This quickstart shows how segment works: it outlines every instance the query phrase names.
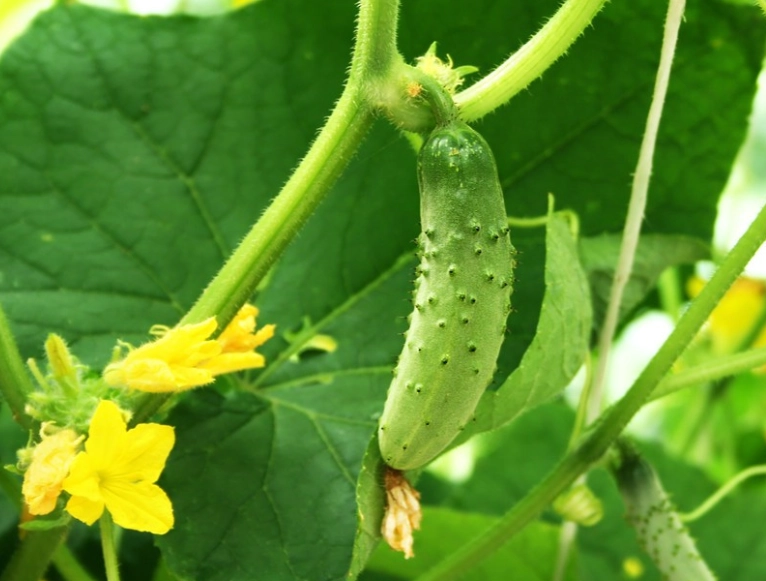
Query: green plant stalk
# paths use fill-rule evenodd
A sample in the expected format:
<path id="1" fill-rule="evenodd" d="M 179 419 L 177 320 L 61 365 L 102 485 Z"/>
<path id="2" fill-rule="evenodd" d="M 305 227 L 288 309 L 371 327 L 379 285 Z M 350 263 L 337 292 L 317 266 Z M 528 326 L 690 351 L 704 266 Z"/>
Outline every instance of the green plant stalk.
<path id="1" fill-rule="evenodd" d="M 396 48 L 396 25 L 398 14 L 398 0 L 365 0 L 360 5 L 356 45 L 353 54 L 349 79 L 339 100 L 327 121 L 306 155 L 281 191 L 201 295 L 195 304 L 183 318 L 181 323 L 194 323 L 216 315 L 222 328 L 231 319 L 239 308 L 248 300 L 258 284 L 329 191 L 348 164 L 373 122 L 373 110 L 365 98 L 365 87 L 371 80 L 383 77 L 398 59 Z"/>
<path id="2" fill-rule="evenodd" d="M 603 400 L 603 392 L 609 356 L 617 326 L 625 288 L 630 278 L 638 245 L 641 228 L 646 207 L 657 137 L 668 88 L 673 60 L 685 4 L 685 0 L 670 0 L 664 29 L 663 40 L 653 93 L 642 140 L 636 169 L 634 173 L 628 210 L 623 232 L 619 257 L 610 291 L 609 301 L 598 343 L 599 357 L 587 406 L 586 423 L 591 423 L 600 413 Z"/>
<path id="3" fill-rule="evenodd" d="M 62 542 L 55 551 L 52 557 L 52 561 L 63 578 L 67 581 L 95 581 L 82 566 L 66 544 Z M 0 488 L 6 495 L 9 500 L 17 511 L 21 513 L 22 507 L 22 490 L 21 485 L 18 479 L 6 470 L 0 469 Z M 30 553 L 30 559 L 36 559 L 35 553 Z"/>
<path id="4" fill-rule="evenodd" d="M 683 298 L 681 293 L 681 289 L 679 273 L 677 267 L 669 267 L 664 270 L 659 278 L 657 287 L 659 292 L 660 300 L 663 310 L 671 316 L 674 321 L 677 320 L 683 304 Z"/>
<path id="5" fill-rule="evenodd" d="M 3 573 L 0 577 L 0 581 L 40 581 L 44 574 L 53 555 L 64 539 L 68 530 L 67 526 L 47 530 L 35 531 L 27 531 L 25 539 L 15 552 Z"/>
<path id="6" fill-rule="evenodd" d="M 52 559 L 53 564 L 65 581 L 96 581 L 85 569 L 66 545 L 63 542 L 54 553 Z"/>
<path id="7" fill-rule="evenodd" d="M 731 374 L 726 374 L 718 378 L 707 393 L 702 407 L 695 410 L 685 424 L 692 426 L 685 434 L 680 447 L 681 454 L 685 456 L 690 450 L 698 438 L 700 433 L 707 424 L 710 415 L 714 409 L 716 402 L 720 400 L 727 391 L 732 381 Z M 757 314 L 745 334 L 732 349 L 732 354 L 738 354 L 751 348 L 756 342 L 766 325 L 766 302 Z"/>
<path id="8" fill-rule="evenodd" d="M 119 569 L 119 565 L 112 518 L 108 510 L 105 509 L 99 521 L 99 526 L 106 574 L 107 581 L 120 581 Z"/>
<path id="9" fill-rule="evenodd" d="M 651 401 L 659 399 L 682 389 L 701 384 L 718 380 L 745 372 L 766 365 L 766 347 L 765 347 L 720 357 L 674 374 L 664 379 L 651 394 Z"/>
<path id="10" fill-rule="evenodd" d="M 15 340 L 2 307 L 0 307 L 0 392 L 8 404 L 16 421 L 25 429 L 31 429 L 34 424 L 33 420 L 25 413 L 26 394 L 32 392 L 34 388 L 22 359 Z"/>
<path id="11" fill-rule="evenodd" d="M 701 504 L 698 508 L 693 511 L 679 515 L 682 521 L 687 522 L 691 522 L 698 519 L 703 516 L 713 508 L 735 488 L 740 484 L 751 477 L 762 475 L 766 475 L 766 465 L 759 465 L 744 470 L 733 477 Z"/>
<path id="12" fill-rule="evenodd" d="M 374 121 L 374 108 L 367 99 L 366 86 L 379 82 L 400 60 L 396 47 L 396 30 L 399 0 L 361 0 L 355 45 L 348 81 L 340 98 L 310 149 L 286 184 L 182 320 L 182 324 L 195 323 L 216 315 L 220 330 L 231 320 L 238 310 L 249 298 L 272 266 L 330 190 L 350 161 Z M 133 423 L 148 418 L 168 399 L 168 395 L 146 395 L 137 404 Z"/>
<path id="13" fill-rule="evenodd" d="M 497 523 L 480 536 L 421 576 L 417 581 L 443 581 L 456 579 L 478 562 L 491 554 L 536 517 L 581 474 L 602 457 L 650 395 L 655 387 L 690 343 L 728 289 L 766 239 L 766 210 L 765 206 L 679 321 L 674 330 L 623 398 L 604 413 L 594 426 L 548 475 Z"/>
<path id="14" fill-rule="evenodd" d="M 525 44 L 492 72 L 471 86 L 456 95 L 455 100 L 463 120 L 470 121 L 478 119 L 509 101 L 515 95 L 540 76 L 560 57 L 564 54 L 588 26 L 607 0 L 567 0 L 547 23 Z"/>

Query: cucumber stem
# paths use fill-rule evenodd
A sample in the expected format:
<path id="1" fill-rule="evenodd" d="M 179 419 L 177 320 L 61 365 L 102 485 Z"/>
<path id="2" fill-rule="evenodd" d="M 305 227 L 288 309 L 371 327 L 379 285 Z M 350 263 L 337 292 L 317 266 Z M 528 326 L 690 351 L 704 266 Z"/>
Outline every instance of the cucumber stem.
<path id="1" fill-rule="evenodd" d="M 460 111 L 461 118 L 466 121 L 472 121 L 480 118 L 506 103 L 515 95 L 544 73 L 557 59 L 563 55 L 590 24 L 607 0 L 567 0 L 547 23 L 525 44 L 493 71 L 477 82 L 455 96 L 455 101 Z"/>
<path id="2" fill-rule="evenodd" d="M 0 392 L 8 404 L 16 421 L 25 429 L 31 429 L 34 423 L 31 417 L 26 414 L 25 407 L 27 394 L 32 392 L 34 388 L 22 359 L 15 340 L 10 328 L 9 323 L 1 306 L 0 307 Z"/>

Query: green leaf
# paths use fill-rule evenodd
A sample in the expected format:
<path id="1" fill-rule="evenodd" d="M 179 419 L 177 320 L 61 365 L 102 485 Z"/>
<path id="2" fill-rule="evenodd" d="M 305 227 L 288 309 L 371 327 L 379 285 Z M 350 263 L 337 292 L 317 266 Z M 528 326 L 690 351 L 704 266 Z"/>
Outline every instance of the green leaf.
<path id="1" fill-rule="evenodd" d="M 357 485 L 357 493 L 358 527 L 351 567 L 348 574 L 349 579 L 356 579 L 366 565 L 371 555 L 381 538 L 380 527 L 385 512 L 386 496 L 384 486 L 384 479 L 386 466 L 380 454 L 376 430 L 365 454 Z"/>
<path id="2" fill-rule="evenodd" d="M 584 235 L 621 231 L 659 57 L 666 5 L 652 0 L 638 0 L 630 2 L 609 2 L 587 31 L 562 59 L 508 105 L 477 126 L 495 151 L 510 215 L 535 216 L 545 214 L 548 193 L 554 193 L 559 208 L 571 208 L 579 214 Z M 708 0 L 688 1 L 657 145 L 646 217 L 646 231 L 656 233 L 680 233 L 710 240 L 718 198 L 744 137 L 763 52 L 766 23 L 757 8 L 733 6 Z M 451 55 L 457 65 L 472 64 L 485 74 L 528 39 L 561 3 L 557 0 L 542 0 L 532 3 L 510 3 L 481 0 L 450 6 L 449 18 L 432 16 L 430 3 L 403 3 L 401 45 L 408 59 L 422 53 L 433 39 L 438 40 L 440 51 Z M 417 33 L 428 23 L 427 41 Z"/>
<path id="3" fill-rule="evenodd" d="M 344 579 L 349 568 L 356 527 L 354 510 L 356 482 L 364 450 L 357 442 L 368 441 L 375 425 L 371 418 L 377 408 L 380 382 L 360 377 L 337 379 L 330 385 L 316 384 L 268 391 L 265 395 L 240 394 L 226 398 L 210 390 L 199 392 L 177 407 L 170 419 L 177 425 L 177 441 L 161 483 L 173 501 L 177 521 L 173 530 L 158 541 L 169 566 L 177 575 L 197 580 L 304 579 L 329 580 Z M 368 402 L 367 421 L 360 419 L 359 401 Z M 335 403 L 323 407 L 321 401 Z"/>
<path id="4" fill-rule="evenodd" d="M 138 17 L 62 3 L 40 16 L 27 32 L 1 56 L 0 79 L 4 94 L 0 107 L 0 197 L 6 210 L 0 218 L 0 298 L 19 335 L 20 348 L 25 355 L 39 355 L 45 334 L 54 330 L 65 336 L 81 359 L 94 366 L 108 361 L 116 337 L 140 344 L 152 323 L 174 324 L 191 304 L 289 175 L 341 90 L 349 57 L 355 7 L 339 3 L 323 13 L 323 26 L 300 16 L 306 12 L 295 3 L 264 2 L 225 16 L 211 19 Z"/>
<path id="5" fill-rule="evenodd" d="M 691 263 L 711 257 L 709 246 L 698 239 L 685 236 L 676 236 L 649 234 L 640 237 L 633 268 L 625 289 L 620 310 L 620 320 L 632 311 L 654 287 L 661 273 L 668 267 Z M 620 251 L 621 237 L 616 235 L 604 235 L 581 239 L 579 247 L 580 259 L 587 273 L 592 293 L 594 316 L 594 327 L 600 327 L 606 312 L 613 278 Z"/>
<path id="6" fill-rule="evenodd" d="M 486 391 L 476 411 L 476 423 L 468 430 L 473 433 L 497 428 L 513 420 L 518 414 L 551 398 L 569 384 L 582 365 L 588 353 L 591 327 L 591 311 L 588 285 L 576 251 L 576 243 L 569 229 L 569 225 L 562 214 L 552 214 L 546 228 L 545 289 L 536 334 L 518 366 L 497 391 Z"/>
<path id="7" fill-rule="evenodd" d="M 47 332 L 61 332 L 82 360 L 94 366 L 107 360 L 116 337 L 139 344 L 153 323 L 174 324 L 290 175 L 340 92 L 348 65 L 354 19 L 354 3 L 263 2 L 221 18 L 138 18 L 59 3 L 3 54 L 0 64 L 0 205 L 0 294 L 26 356 L 38 354 Z M 300 331 L 305 316 L 313 323 L 306 333 L 330 335 L 339 345 L 334 353 L 302 353 L 298 363 L 290 362 L 292 344 L 280 337 L 267 344 L 268 366 L 259 378 L 259 394 L 221 398 L 210 392 L 194 394 L 172 417 L 179 427 L 179 443 L 164 480 L 176 506 L 177 528 L 160 542 L 174 568 L 202 580 L 262 577 L 271 579 L 342 578 L 350 568 L 356 529 L 354 487 L 398 351 L 409 305 L 418 221 L 414 154 L 394 130 L 378 127 L 349 170 L 285 254 L 258 298 L 262 323 L 277 322 L 279 333 Z M 586 232 L 619 230 L 657 55 L 663 7 L 649 0 L 609 4 L 594 27 L 548 75 L 481 128 L 495 148 L 511 214 L 541 215 L 548 190 L 580 213 Z M 691 5 L 682 43 L 683 61 L 665 121 L 648 224 L 653 230 L 706 236 L 712 223 L 713 202 L 741 136 L 761 50 L 762 28 L 743 11 L 707 3 Z M 460 63 L 477 63 L 485 71 L 530 34 L 559 3 L 553 0 L 530 4 L 481 0 L 477 5 L 454 5 L 445 19 L 444 5 L 404 2 L 400 39 L 409 57 L 423 52 L 434 38 Z M 537 329 L 543 294 L 544 244 L 540 232 L 513 233 L 520 253 L 511 329 L 499 366 L 499 379 L 515 368 Z M 546 449 L 531 464 L 551 462 L 556 453 Z M 531 463 L 520 451 L 515 466 Z M 625 47 L 617 60 L 614 47 Z"/>
<path id="8" fill-rule="evenodd" d="M 415 558 L 406 561 L 401 553 L 397 553 L 382 543 L 370 559 L 367 571 L 360 577 L 360 581 L 375 581 L 379 579 L 409 580 L 414 579 L 495 523 L 498 519 L 482 514 L 457 511 L 444 508 L 424 507 L 422 530 L 415 533 Z M 521 581 L 549 581 L 553 576 L 558 545 L 558 527 L 542 523 L 534 523 L 486 560 L 482 562 L 461 578 L 467 581 L 506 581 L 512 571 L 512 578 Z M 570 566 L 563 580 L 575 580 L 574 566 Z"/>

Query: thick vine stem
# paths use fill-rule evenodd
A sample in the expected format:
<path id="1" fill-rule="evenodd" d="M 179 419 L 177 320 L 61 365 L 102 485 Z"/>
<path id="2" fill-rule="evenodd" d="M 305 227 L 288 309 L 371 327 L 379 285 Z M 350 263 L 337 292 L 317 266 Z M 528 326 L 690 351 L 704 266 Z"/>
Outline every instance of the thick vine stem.
<path id="1" fill-rule="evenodd" d="M 557 59 L 563 55 L 588 26 L 607 0 L 567 0 L 556 13 L 531 39 L 492 72 L 471 86 L 456 95 L 455 100 L 463 120 L 468 121 L 479 119 L 507 102 L 515 95 L 544 73 Z"/>
<path id="2" fill-rule="evenodd" d="M 602 457 L 651 394 L 655 387 L 694 338 L 728 289 L 766 239 L 766 210 L 765 206 L 679 321 L 677 326 L 623 398 L 614 406 L 604 413 L 594 426 L 548 475 L 495 525 L 473 541 L 420 577 L 417 581 L 443 581 L 456 579 L 479 561 L 491 554 L 536 517 L 581 474 Z"/>
<path id="3" fill-rule="evenodd" d="M 24 540 L 16 551 L 0 577 L 0 581 L 40 581 L 43 576 L 54 553 L 66 536 L 68 529 L 67 525 L 57 528 L 40 531 L 28 531 Z"/>
<path id="4" fill-rule="evenodd" d="M 352 59 L 349 79 L 340 98 L 327 121 L 306 155 L 281 191 L 183 319 L 183 323 L 193 323 L 216 315 L 222 328 L 248 299 L 273 264 L 328 192 L 348 164 L 372 123 L 373 111 L 365 95 L 365 86 L 370 80 L 385 76 L 399 57 L 396 51 L 396 26 L 398 15 L 398 0 L 361 0 L 356 43 Z"/>
<path id="5" fill-rule="evenodd" d="M 34 388 L 20 354 L 3 309 L 0 306 L 0 391 L 8 404 L 16 421 L 25 429 L 31 429 L 34 422 L 25 412 L 26 394 L 31 392 Z"/>
<path id="6" fill-rule="evenodd" d="M 374 110 L 367 96 L 366 87 L 387 74 L 400 58 L 396 50 L 396 30 L 399 0 L 361 0 L 355 45 L 348 81 L 340 98 L 327 121 L 306 155 L 285 185 L 183 319 L 181 323 L 195 323 L 216 315 L 221 330 L 249 298 L 272 266 L 330 190 L 350 161 L 373 122 Z M 161 395 L 146 395 L 137 404 L 133 422 L 145 420 L 169 398 Z"/>

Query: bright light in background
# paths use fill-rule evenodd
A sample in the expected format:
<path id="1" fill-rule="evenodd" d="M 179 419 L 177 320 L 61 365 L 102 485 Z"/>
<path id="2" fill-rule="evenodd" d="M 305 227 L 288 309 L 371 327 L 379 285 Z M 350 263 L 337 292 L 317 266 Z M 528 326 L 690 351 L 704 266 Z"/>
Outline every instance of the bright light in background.
<path id="1" fill-rule="evenodd" d="M 753 218 L 766 202 L 766 71 L 761 73 L 758 84 L 759 88 L 755 99 L 751 122 L 751 130 L 741 150 L 729 181 L 720 200 L 713 243 L 716 251 L 722 255 L 729 251 L 748 227 Z M 762 247 L 751 261 L 745 271 L 749 277 L 766 279 L 766 247 Z"/>
<path id="2" fill-rule="evenodd" d="M 53 0 L 0 0 L 0 53 L 4 50 L 6 46 L 22 33 L 39 12 L 45 10 L 53 5 Z"/>
<path id="3" fill-rule="evenodd" d="M 257 0 L 80 0 L 80 3 L 104 9 L 141 15 L 163 15 L 184 14 L 198 16 L 211 16 L 220 14 L 252 3 Z M 36 16 L 41 12 L 53 6 L 55 0 L 0 0 L 0 53 L 18 36 L 22 33 Z"/>
<path id="4" fill-rule="evenodd" d="M 649 311 L 628 324 L 613 345 L 606 371 L 604 401 L 605 406 L 611 405 L 624 395 L 662 345 L 674 328 L 675 324 L 671 316 L 661 311 Z M 628 426 L 626 432 L 645 438 L 661 438 L 662 411 L 661 406 L 649 405 L 641 409 Z M 586 377 L 585 372 L 582 368 L 565 392 L 565 397 L 572 407 L 577 408 Z"/>

